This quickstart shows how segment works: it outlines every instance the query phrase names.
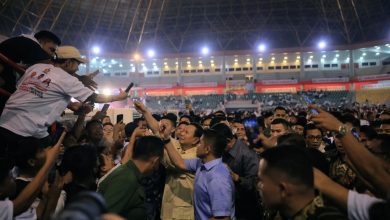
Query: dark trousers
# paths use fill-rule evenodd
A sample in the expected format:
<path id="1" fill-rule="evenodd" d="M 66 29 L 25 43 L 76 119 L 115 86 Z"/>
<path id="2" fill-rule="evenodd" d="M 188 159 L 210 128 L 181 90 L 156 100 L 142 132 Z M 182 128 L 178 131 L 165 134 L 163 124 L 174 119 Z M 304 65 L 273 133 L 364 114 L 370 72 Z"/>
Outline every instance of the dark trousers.
<path id="1" fill-rule="evenodd" d="M 45 148 L 49 146 L 51 141 L 51 140 L 50 136 L 45 137 L 40 139 L 32 137 L 24 137 L 20 135 L 14 133 L 2 127 L 0 127 L 0 158 L 7 158 L 13 162 L 15 157 L 24 149 L 22 148 L 27 148 L 32 144 L 38 144 L 43 147 Z"/>

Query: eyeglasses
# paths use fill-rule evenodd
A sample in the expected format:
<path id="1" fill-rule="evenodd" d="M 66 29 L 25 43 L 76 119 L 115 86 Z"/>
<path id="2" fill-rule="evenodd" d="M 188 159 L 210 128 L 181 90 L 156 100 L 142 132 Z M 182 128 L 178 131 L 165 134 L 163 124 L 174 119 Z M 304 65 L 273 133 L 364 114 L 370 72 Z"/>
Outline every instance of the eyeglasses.
<path id="1" fill-rule="evenodd" d="M 322 138 L 322 136 L 314 136 L 310 135 L 306 137 L 309 139 L 313 140 L 317 139 L 315 140 L 321 140 Z"/>
<path id="2" fill-rule="evenodd" d="M 103 130 L 103 131 L 108 132 L 112 132 L 113 130 L 113 128 L 106 128 L 104 129 Z"/>

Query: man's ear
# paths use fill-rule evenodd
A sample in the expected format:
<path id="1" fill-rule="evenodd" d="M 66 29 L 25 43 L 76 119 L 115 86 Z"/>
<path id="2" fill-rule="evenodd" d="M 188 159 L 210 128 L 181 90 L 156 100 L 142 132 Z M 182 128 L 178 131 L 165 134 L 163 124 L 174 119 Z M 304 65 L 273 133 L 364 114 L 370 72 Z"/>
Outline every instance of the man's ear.
<path id="1" fill-rule="evenodd" d="M 195 145 L 199 144 L 200 140 L 200 138 L 199 137 L 195 137 L 193 143 L 191 144 Z"/>
<path id="2" fill-rule="evenodd" d="M 285 198 L 291 194 L 291 192 L 290 185 L 288 183 L 284 182 L 280 182 L 278 185 L 279 191 L 282 198 Z"/>

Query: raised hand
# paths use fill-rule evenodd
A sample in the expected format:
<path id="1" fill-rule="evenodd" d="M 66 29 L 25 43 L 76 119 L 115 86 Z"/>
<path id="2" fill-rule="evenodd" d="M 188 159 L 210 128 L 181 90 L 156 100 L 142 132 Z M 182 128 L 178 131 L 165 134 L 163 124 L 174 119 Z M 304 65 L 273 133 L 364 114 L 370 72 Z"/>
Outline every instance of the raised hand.
<path id="1" fill-rule="evenodd" d="M 147 107 L 141 102 L 139 101 L 135 101 L 134 104 L 135 109 L 141 114 L 143 114 L 148 111 Z"/>
<path id="2" fill-rule="evenodd" d="M 324 128 L 330 131 L 338 131 L 340 127 L 343 124 L 338 119 L 329 113 L 323 110 L 317 106 L 315 105 L 311 105 L 310 104 L 309 109 L 314 109 L 320 114 L 314 115 L 312 115 L 310 119 L 319 127 Z"/>

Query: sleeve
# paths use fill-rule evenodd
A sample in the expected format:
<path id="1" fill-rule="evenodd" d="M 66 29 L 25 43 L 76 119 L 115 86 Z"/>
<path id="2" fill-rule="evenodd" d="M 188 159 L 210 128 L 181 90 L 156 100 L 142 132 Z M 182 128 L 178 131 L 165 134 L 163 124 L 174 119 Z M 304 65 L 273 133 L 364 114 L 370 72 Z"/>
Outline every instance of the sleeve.
<path id="1" fill-rule="evenodd" d="M 12 201 L 8 200 L 4 200 L 6 201 L 0 201 L 0 219 L 5 220 L 12 220 L 13 218 L 13 205 Z"/>
<path id="2" fill-rule="evenodd" d="M 94 94 L 94 92 L 90 89 L 84 86 L 77 78 L 72 76 L 67 73 L 66 72 L 66 76 L 63 77 L 63 81 L 59 83 L 60 86 L 63 91 L 68 95 L 82 102 L 85 102 L 90 96 Z"/>
<path id="3" fill-rule="evenodd" d="M 239 187 L 244 190 L 247 191 L 251 191 L 255 189 L 255 180 L 257 175 L 258 165 L 259 163 L 258 158 L 254 151 L 249 151 L 245 152 L 247 153 L 243 156 L 243 169 L 244 171 L 243 176 L 240 176 L 240 180 Z"/>
<path id="4" fill-rule="evenodd" d="M 189 171 L 196 172 L 197 168 L 201 165 L 201 163 L 200 159 L 187 159 L 189 160 L 185 160 L 185 165 L 187 170 Z"/>
<path id="5" fill-rule="evenodd" d="M 51 58 L 51 56 L 43 50 L 41 46 L 36 42 L 28 38 L 24 37 L 20 37 L 21 41 L 23 41 L 24 48 L 23 49 L 24 52 L 22 53 L 24 56 L 22 59 L 24 60 L 22 61 L 28 64 L 35 64 L 39 62 L 39 61 L 50 60 Z"/>
<path id="6" fill-rule="evenodd" d="M 221 177 L 223 178 L 213 178 L 210 182 L 208 188 L 208 192 L 210 193 L 210 197 L 211 209 L 213 217 L 217 217 L 230 216 L 231 214 L 234 201 L 233 197 L 234 193 L 233 185 L 229 184 L 229 180 L 226 178 Z"/>
<path id="7" fill-rule="evenodd" d="M 369 209 L 374 203 L 383 201 L 383 200 L 364 194 L 360 194 L 354 191 L 349 190 L 348 195 L 348 205 L 347 209 L 348 213 L 348 219 L 355 220 L 363 220 L 370 219 L 369 216 Z"/>
<path id="8" fill-rule="evenodd" d="M 110 179 L 106 179 L 105 181 L 104 188 L 101 183 L 102 187 L 98 189 L 98 192 L 101 193 L 104 198 L 106 202 L 108 212 L 114 212 L 112 213 L 120 214 L 122 210 L 124 210 L 126 203 L 129 199 L 135 192 L 136 189 L 129 184 L 129 180 L 127 179 L 122 175 L 118 175 Z M 109 182 L 105 182 L 106 181 L 110 181 Z"/>

